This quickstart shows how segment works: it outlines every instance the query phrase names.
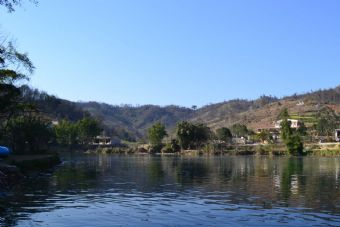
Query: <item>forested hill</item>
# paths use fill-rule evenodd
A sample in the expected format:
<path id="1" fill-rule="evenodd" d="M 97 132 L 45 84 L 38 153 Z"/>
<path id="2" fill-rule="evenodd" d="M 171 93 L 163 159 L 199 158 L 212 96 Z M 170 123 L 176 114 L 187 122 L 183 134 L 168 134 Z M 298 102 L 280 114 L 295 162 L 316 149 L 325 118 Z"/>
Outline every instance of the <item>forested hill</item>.
<path id="1" fill-rule="evenodd" d="M 161 122 L 163 124 L 170 130 L 174 128 L 177 122 L 184 120 L 189 120 L 193 115 L 195 111 L 189 108 L 181 107 L 172 105 L 163 107 L 155 105 L 132 106 L 128 105 L 117 106 L 94 102 L 77 103 L 82 109 L 90 113 L 94 116 L 99 118 L 107 128 L 120 137 L 131 139 L 138 139 L 143 137 L 147 129 L 157 122 Z"/>
<path id="2" fill-rule="evenodd" d="M 23 100 L 24 101 L 33 105 L 43 114 L 53 120 L 60 120 L 64 119 L 72 121 L 76 121 L 81 119 L 85 116 L 89 116 L 89 113 L 85 111 L 80 107 L 79 107 L 77 103 L 62 99 L 59 98 L 53 95 L 50 95 L 45 92 L 34 89 L 25 85 L 20 87 L 21 92 Z"/>
<path id="3" fill-rule="evenodd" d="M 115 106 L 93 102 L 85 103 L 78 103 L 82 108 L 93 115 L 102 119 L 105 125 L 118 130 L 124 130 L 129 133 L 131 137 L 140 138 L 145 135 L 146 129 L 156 122 L 160 122 L 166 125 L 169 130 L 173 129 L 178 121 L 187 120 L 198 122 L 202 122 L 214 129 L 225 126 L 228 127 L 236 123 L 244 124 L 253 129 L 265 127 L 270 127 L 277 117 L 282 108 L 287 108 L 295 118 L 304 118 L 310 121 L 306 123 L 312 123 L 315 116 L 326 109 L 332 111 L 336 114 L 340 113 L 340 86 L 336 88 L 316 91 L 298 95 L 296 94 L 282 98 L 278 98 L 270 96 L 262 96 L 255 100 L 247 100 L 237 99 L 204 106 L 195 110 L 193 109 L 176 106 L 166 106 L 164 107 L 149 105 L 135 107 L 127 105 L 123 106 Z"/>
<path id="4" fill-rule="evenodd" d="M 50 117 L 56 119 L 62 119 L 77 120 L 88 114 L 101 120 L 107 134 L 130 140 L 137 140 L 144 137 L 147 129 L 154 123 L 159 122 L 165 125 L 170 133 L 175 127 L 177 122 L 186 120 L 205 123 L 213 129 L 226 126 L 227 127 L 237 123 L 242 123 L 253 129 L 271 126 L 273 122 L 283 108 L 288 108 L 289 111 L 295 118 L 308 119 L 309 123 L 313 123 L 313 118 L 322 111 L 326 109 L 336 115 L 340 113 L 340 87 L 330 89 L 315 91 L 303 94 L 296 94 L 282 98 L 278 98 L 270 96 L 262 96 L 255 100 L 243 100 L 239 99 L 208 105 L 195 109 L 177 106 L 166 106 L 146 105 L 138 106 L 124 105 L 118 106 L 95 102 L 72 102 L 58 98 L 25 86 L 23 89 L 24 98 L 36 104 L 40 110 Z"/>

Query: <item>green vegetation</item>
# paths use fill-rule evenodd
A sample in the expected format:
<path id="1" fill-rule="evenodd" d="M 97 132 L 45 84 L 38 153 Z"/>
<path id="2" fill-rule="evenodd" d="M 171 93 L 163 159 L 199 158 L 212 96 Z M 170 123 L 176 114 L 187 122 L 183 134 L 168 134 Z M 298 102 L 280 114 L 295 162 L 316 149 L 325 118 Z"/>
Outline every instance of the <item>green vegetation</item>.
<path id="1" fill-rule="evenodd" d="M 262 142 L 262 143 L 267 142 L 272 142 L 273 139 L 272 136 L 268 130 L 264 130 L 262 131 L 256 135 L 256 139 Z"/>
<path id="2" fill-rule="evenodd" d="M 3 133 L 3 139 L 6 143 L 11 145 L 12 150 L 18 153 L 33 153 L 40 152 L 47 149 L 50 143 L 53 138 L 53 132 L 51 122 L 38 115 L 34 114 L 25 114 L 21 116 L 16 116 L 9 119 Z"/>
<path id="3" fill-rule="evenodd" d="M 57 142 L 64 145 L 87 144 L 91 142 L 95 136 L 99 135 L 101 131 L 100 123 L 97 120 L 87 117 L 84 118 L 74 123 L 71 122 L 66 120 L 62 120 L 58 125 L 56 125 L 54 129 Z"/>
<path id="4" fill-rule="evenodd" d="M 161 152 L 164 153 L 174 153 L 179 152 L 181 148 L 177 140 L 176 139 L 172 139 L 174 140 L 171 140 L 171 142 L 166 144 L 162 149 Z"/>
<path id="5" fill-rule="evenodd" d="M 190 122 L 184 121 L 177 124 L 177 128 L 176 132 L 179 143 L 182 149 L 197 149 L 201 148 L 201 146 L 211 138 L 211 132 L 210 128 L 203 124 L 195 124 Z"/>
<path id="6" fill-rule="evenodd" d="M 78 133 L 79 137 L 78 137 L 80 145 L 81 144 L 87 144 L 91 142 L 92 142 L 93 138 L 101 133 L 102 129 L 101 129 L 99 121 L 95 119 L 89 117 L 85 117 L 77 122 L 76 123 L 78 129 Z"/>
<path id="7" fill-rule="evenodd" d="M 288 112 L 288 109 L 287 108 L 283 108 L 279 114 L 277 118 L 277 120 L 287 119 L 291 117 L 290 116 Z"/>
<path id="8" fill-rule="evenodd" d="M 339 120 L 339 116 L 331 109 L 326 107 L 327 108 L 324 108 L 320 111 L 319 112 L 316 117 L 317 117 L 317 121 L 314 127 L 317 132 L 318 135 L 321 136 L 325 136 L 329 137 L 333 136 L 335 127 L 336 128 L 338 128 L 340 119 Z"/>
<path id="9" fill-rule="evenodd" d="M 104 124 L 104 130 L 107 135 L 119 137 L 120 139 L 130 141 L 138 141 L 147 138 L 148 129 L 158 122 L 161 122 L 167 129 L 171 130 L 175 128 L 177 123 L 193 116 L 195 112 L 194 109 L 171 105 L 163 107 L 155 105 L 131 106 L 133 105 L 111 105 L 94 102 L 90 102 L 86 103 L 76 103 L 76 106 L 87 112 L 91 113 L 92 116 L 100 118 Z"/>
<path id="10" fill-rule="evenodd" d="M 154 146 L 158 146 L 162 144 L 162 141 L 165 136 L 167 136 L 167 133 L 165 129 L 165 126 L 160 123 L 157 123 L 152 126 L 152 127 L 148 129 L 148 137 L 150 144 Z"/>
<path id="11" fill-rule="evenodd" d="M 78 126 L 77 124 L 66 120 L 62 120 L 55 128 L 54 130 L 55 130 L 56 139 L 59 144 L 68 145 L 77 144 Z"/>
<path id="12" fill-rule="evenodd" d="M 287 109 L 285 109 L 281 112 L 280 117 L 284 117 L 282 118 L 281 127 L 281 138 L 285 144 L 289 153 L 292 155 L 302 155 L 303 153 L 303 142 L 301 137 L 301 133 L 305 133 L 305 126 L 303 129 L 299 130 L 293 130 L 291 127 L 291 123 L 288 119 L 289 115 Z"/>
<path id="13" fill-rule="evenodd" d="M 217 139 L 226 143 L 230 143 L 232 140 L 232 134 L 229 128 L 223 127 L 216 130 L 216 135 Z"/>
<path id="14" fill-rule="evenodd" d="M 0 45 L 0 120 L 4 128 L 7 120 L 14 115 L 20 112 L 31 110 L 30 106 L 22 102 L 21 98 L 21 94 L 20 90 L 15 84 L 24 80 L 27 80 L 34 69 L 33 65 L 26 54 L 21 54 L 15 49 L 11 43 L 7 43 L 7 45 Z M 14 70 L 16 69 L 23 69 L 21 70 Z"/>
<path id="15" fill-rule="evenodd" d="M 231 130 L 232 134 L 236 136 L 237 137 L 247 137 L 249 133 L 249 131 L 247 127 L 245 125 L 237 123 L 237 124 L 232 125 Z"/>

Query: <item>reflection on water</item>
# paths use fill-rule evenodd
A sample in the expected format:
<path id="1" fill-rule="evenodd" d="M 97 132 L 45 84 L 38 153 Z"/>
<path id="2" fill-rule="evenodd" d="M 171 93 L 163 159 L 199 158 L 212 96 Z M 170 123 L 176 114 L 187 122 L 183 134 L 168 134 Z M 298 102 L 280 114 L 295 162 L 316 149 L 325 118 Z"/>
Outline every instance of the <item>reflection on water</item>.
<path id="1" fill-rule="evenodd" d="M 300 226 L 340 226 L 340 188 L 339 178 L 340 158 L 312 158 L 249 156 L 191 157 L 127 156 L 110 155 L 90 156 L 69 155 L 64 157 L 65 163 L 53 173 L 30 178 L 0 198 L 0 226 L 113 226 L 117 225 L 140 226 L 194 226 L 198 225 L 211 226 L 223 225 L 240 226 Z"/>

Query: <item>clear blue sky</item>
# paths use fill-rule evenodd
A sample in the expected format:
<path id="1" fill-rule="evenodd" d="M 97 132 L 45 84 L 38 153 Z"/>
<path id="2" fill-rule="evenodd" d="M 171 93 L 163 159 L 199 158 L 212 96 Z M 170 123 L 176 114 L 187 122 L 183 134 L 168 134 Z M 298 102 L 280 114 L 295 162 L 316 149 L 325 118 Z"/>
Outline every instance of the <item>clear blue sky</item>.
<path id="1" fill-rule="evenodd" d="M 4 8 L 0 10 L 1 33 L 16 40 L 17 48 L 28 52 L 37 69 L 29 83 L 33 86 L 65 99 L 87 101 L 91 100 L 115 104 L 127 103 L 132 104 L 157 104 L 161 105 L 174 104 L 189 106 L 207 104 L 235 98 L 253 99 L 263 94 L 281 96 L 340 85 L 340 1 L 320 0 L 287 0 L 283 1 L 269 0 L 228 1 L 224 0 L 134 0 L 98 0 L 94 1 L 74 0 L 41 0 L 37 7 L 26 3 L 14 13 L 8 14 Z"/>

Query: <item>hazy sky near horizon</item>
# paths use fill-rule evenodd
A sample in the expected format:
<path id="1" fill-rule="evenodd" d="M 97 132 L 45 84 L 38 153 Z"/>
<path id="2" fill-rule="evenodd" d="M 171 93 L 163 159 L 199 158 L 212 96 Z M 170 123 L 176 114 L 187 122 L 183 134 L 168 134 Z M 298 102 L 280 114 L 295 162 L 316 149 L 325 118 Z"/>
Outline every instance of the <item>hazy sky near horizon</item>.
<path id="1" fill-rule="evenodd" d="M 155 104 L 162 105 L 175 104 L 187 106 L 207 104 L 235 98 L 253 99 L 263 94 L 281 96 L 324 88 L 334 87 L 340 84 L 340 1 L 332 0 L 287 0 L 283 1 L 267 0 L 203 0 L 123 0 L 119 1 L 99 0 L 94 1 L 72 0 L 40 0 L 38 6 L 27 3 L 10 15 L 4 8 L 0 9 L 0 28 L 3 36 L 16 40 L 17 48 L 28 53 L 37 68 L 30 82 L 32 86 L 46 91 L 59 97 L 76 101 L 98 101 L 113 104 Z"/>

